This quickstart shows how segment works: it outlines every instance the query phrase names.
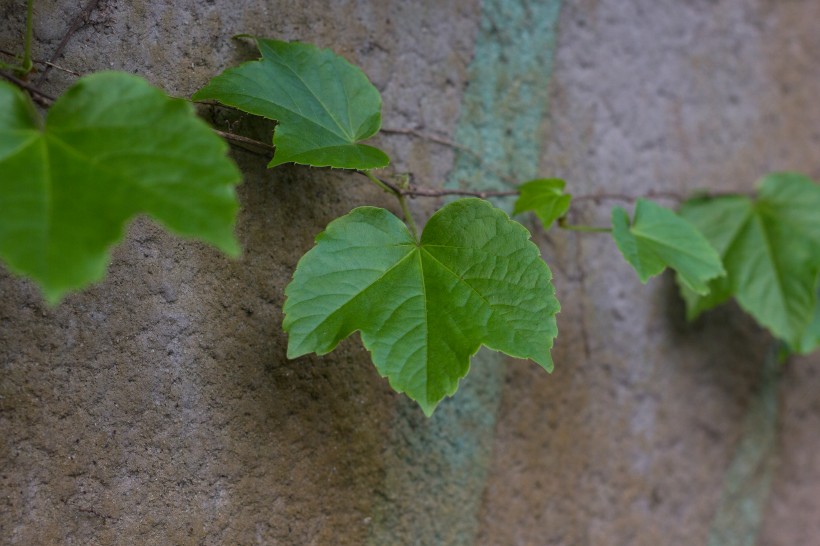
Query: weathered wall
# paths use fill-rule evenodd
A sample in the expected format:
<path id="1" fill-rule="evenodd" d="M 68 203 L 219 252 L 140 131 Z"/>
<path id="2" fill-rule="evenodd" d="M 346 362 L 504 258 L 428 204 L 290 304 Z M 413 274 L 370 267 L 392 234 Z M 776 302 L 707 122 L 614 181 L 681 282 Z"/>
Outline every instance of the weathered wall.
<path id="1" fill-rule="evenodd" d="M 245 176 L 238 233 L 245 255 L 235 262 L 200 244 L 173 238 L 143 219 L 135 222 L 113 259 L 108 280 L 49 309 L 30 284 L 0 272 L 0 542 L 11 544 L 683 544 L 719 544 L 725 530 L 755 531 L 762 515 L 761 545 L 820 544 L 819 357 L 796 359 L 779 379 L 762 375 L 770 339 L 732 305 L 688 325 L 668 275 L 642 287 L 608 238 L 560 233 L 535 236 L 553 270 L 562 306 L 553 374 L 483 352 L 461 391 L 429 420 L 379 378 L 358 340 L 347 340 L 332 355 L 287 361 L 281 328 L 283 291 L 299 257 L 327 222 L 361 204 L 395 205 L 354 176 L 294 167 L 266 170 L 263 157 L 233 152 Z M 189 95 L 216 72 L 254 54 L 228 37 L 241 32 L 316 42 L 360 64 L 383 93 L 385 127 L 413 128 L 472 147 L 504 174 L 524 178 L 539 173 L 566 177 L 574 194 L 696 189 L 747 190 L 763 172 L 788 168 L 820 177 L 820 4 L 814 0 L 630 0 L 316 1 L 268 0 L 181 2 L 104 0 L 66 48 L 60 63 L 82 72 L 113 68 L 140 73 L 172 94 Z M 444 145 L 400 135 L 383 135 L 378 142 L 390 152 L 396 167 L 428 183 L 486 187 L 502 183 Z M 49 57 L 79 8 L 74 1 L 46 0 L 37 3 L 36 56 Z M 25 2 L 0 0 L 0 49 L 18 49 Z M 214 123 L 264 140 L 271 128 L 245 116 L 205 108 Z M 740 487 L 749 503 L 750 521 L 731 522 L 735 472 L 746 460 L 760 463 Z M 587 202 L 577 210 L 587 223 L 606 222 L 610 203 Z M 53 71 L 43 88 L 58 94 L 72 78 Z M 415 210 L 422 219 L 434 204 L 417 202 Z"/>

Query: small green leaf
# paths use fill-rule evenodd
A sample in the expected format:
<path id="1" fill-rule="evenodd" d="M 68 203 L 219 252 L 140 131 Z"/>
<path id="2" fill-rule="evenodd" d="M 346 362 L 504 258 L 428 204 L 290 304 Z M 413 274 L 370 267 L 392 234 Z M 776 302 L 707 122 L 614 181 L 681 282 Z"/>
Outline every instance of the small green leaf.
<path id="1" fill-rule="evenodd" d="M 532 210 L 541 221 L 544 229 L 549 229 L 553 222 L 565 215 L 570 206 L 571 195 L 564 193 L 565 181 L 558 179 L 537 179 L 522 184 L 519 188 L 520 193 L 514 207 L 514 214 L 518 214 Z"/>
<path id="2" fill-rule="evenodd" d="M 704 299 L 683 290 L 690 318 L 734 296 L 744 309 L 776 336 L 795 348 L 807 346 L 803 336 L 811 334 L 810 324 L 817 305 L 816 287 L 820 261 L 820 186 L 805 176 L 789 173 L 768 175 L 763 179 L 757 200 L 741 196 L 695 199 L 684 204 L 680 214 L 696 226 L 721 254 L 728 277 L 713 288 L 713 295 Z"/>
<path id="3" fill-rule="evenodd" d="M 671 211 L 650 201 L 638 199 L 633 220 L 631 226 L 627 214 L 621 207 L 616 207 L 612 213 L 613 237 L 622 254 L 637 272 L 642 283 L 646 283 L 650 277 L 660 274 L 668 266 L 678 272 L 680 280 L 690 289 L 700 294 L 708 293 L 708 281 L 725 274 L 718 255 L 716 251 L 694 226 Z"/>
<path id="4" fill-rule="evenodd" d="M 381 96 L 362 71 L 331 51 L 308 44 L 255 38 L 263 58 L 224 71 L 193 96 L 194 100 L 215 100 L 252 114 L 279 121 L 274 134 L 275 155 L 268 167 L 291 163 L 314 166 L 364 170 L 386 167 L 390 159 L 379 149 L 358 143 L 377 134 L 381 123 Z"/>
<path id="5" fill-rule="evenodd" d="M 557 333 L 555 315 L 559 309 L 551 282 L 551 274 L 525 228 L 482 199 L 463 199 L 446 205 L 430 218 L 418 243 L 400 220 L 384 209 L 363 206 L 332 222 L 316 239 L 318 244 L 301 259 L 286 293 L 284 329 L 289 333 L 288 357 L 293 358 L 312 352 L 324 355 L 357 329 L 380 374 L 388 377 L 391 387 L 417 401 L 428 416 L 443 398 L 456 392 L 459 379 L 467 374 L 470 357 L 483 345 L 519 358 L 530 358 L 551 372 L 550 348 Z"/>
<path id="6" fill-rule="evenodd" d="M 122 237 L 124 224 L 138 213 L 148 213 L 173 232 L 202 239 L 233 255 L 240 251 L 232 233 L 238 207 L 233 186 L 240 181 L 240 173 L 226 156 L 227 146 L 194 113 L 191 104 L 170 98 L 137 76 L 111 72 L 83 77 L 52 105 L 44 124 L 27 97 L 15 87 L 0 82 L 0 256 L 14 272 L 29 276 L 39 284 L 50 302 L 56 302 L 68 291 L 77 289 L 103 277 L 109 260 L 108 249 Z"/>

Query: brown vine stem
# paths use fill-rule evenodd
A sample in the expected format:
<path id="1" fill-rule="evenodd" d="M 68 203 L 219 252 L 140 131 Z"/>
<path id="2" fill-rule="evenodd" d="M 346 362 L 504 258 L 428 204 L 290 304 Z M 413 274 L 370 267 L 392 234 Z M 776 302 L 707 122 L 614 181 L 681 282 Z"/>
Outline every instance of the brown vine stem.
<path id="1" fill-rule="evenodd" d="M 44 107 L 48 107 L 55 102 L 55 98 L 47 94 L 19 79 L 9 74 L 0 72 L 0 77 L 4 78 L 18 87 L 28 92 L 34 102 Z"/>
<path id="2" fill-rule="evenodd" d="M 233 133 L 221 131 L 213 128 L 213 132 L 231 143 L 239 145 L 244 149 L 251 151 L 245 146 L 249 146 L 272 153 L 276 150 L 274 146 L 263 142 L 252 139 Z"/>
<path id="3" fill-rule="evenodd" d="M 681 202 L 685 201 L 687 197 L 675 192 L 656 190 L 649 190 L 647 193 L 640 196 L 633 196 L 617 193 L 604 193 L 576 196 L 572 197 L 574 202 L 585 201 L 593 201 L 597 202 L 607 200 L 614 201 L 633 202 L 640 198 L 663 199 L 667 199 Z"/>
<path id="4" fill-rule="evenodd" d="M 409 209 L 406 198 L 401 189 L 392 184 L 382 180 L 375 176 L 369 171 L 356 171 L 358 172 L 366 177 L 373 183 L 385 191 L 394 195 L 398 200 L 408 226 L 414 238 L 418 241 L 418 230 L 415 222 Z"/>
<path id="5" fill-rule="evenodd" d="M 437 136 L 424 133 L 416 129 L 404 128 L 381 128 L 380 133 L 411 136 L 438 144 L 458 151 L 470 156 L 478 162 L 482 169 L 492 174 L 511 185 L 515 185 L 518 181 L 498 171 L 486 164 L 483 157 L 472 149 L 442 137 Z"/>
<path id="6" fill-rule="evenodd" d="M 53 66 L 51 66 L 61 55 L 66 46 L 75 33 L 88 23 L 91 13 L 96 9 L 101 0 L 89 0 L 79 14 L 75 17 L 49 60 L 46 67 L 36 80 L 36 85 L 42 85 L 47 77 L 50 70 Z"/>
<path id="7" fill-rule="evenodd" d="M 373 181 L 373 179 L 378 180 L 378 186 L 387 192 L 394 195 L 413 198 L 418 197 L 427 197 L 434 198 L 450 196 L 461 196 L 476 197 L 484 199 L 494 197 L 508 197 L 520 195 L 518 190 L 495 191 L 491 190 L 441 189 L 411 185 L 403 189 L 386 180 L 358 171 Z M 637 196 L 618 193 L 604 193 L 573 196 L 573 202 L 594 201 L 620 201 L 628 203 L 634 202 L 641 198 L 660 199 L 668 199 L 683 202 L 687 197 L 675 192 L 656 190 L 650 190 L 645 194 Z M 232 143 L 252 146 L 272 153 L 276 148 L 269 144 L 231 133 L 215 130 L 213 131 Z M 723 194 L 716 193 L 709 196 L 718 196 Z"/>
<path id="8" fill-rule="evenodd" d="M 32 59 L 33 64 L 38 64 L 52 68 L 72 75 L 76 77 L 81 77 L 81 74 L 75 71 L 61 66 L 51 62 L 40 59 Z M 4 49 L 0 49 L 0 53 L 10 57 L 17 57 L 14 53 Z"/>
<path id="9" fill-rule="evenodd" d="M 411 197 L 433 197 L 456 196 L 470 196 L 485 199 L 491 197 L 502 197 L 515 196 L 519 194 L 519 190 L 497 191 L 493 191 L 450 189 L 439 189 L 419 187 L 410 185 L 410 187 L 400 190 L 402 194 Z"/>
<path id="10" fill-rule="evenodd" d="M 563 229 L 570 231 L 573 231 L 585 233 L 612 233 L 612 228 L 595 226 L 569 224 L 564 216 L 558 219 L 558 226 Z"/>
<path id="11" fill-rule="evenodd" d="M 403 210 L 407 208 L 406 198 L 426 197 L 435 198 L 450 196 L 461 196 L 476 197 L 484 199 L 494 197 L 509 197 L 519 195 L 519 190 L 495 191 L 491 190 L 441 189 L 411 185 L 402 188 L 389 181 L 376 177 L 368 172 L 356 171 L 373 181 L 378 180 L 377 185 L 400 200 Z M 677 192 L 658 190 L 650 190 L 646 193 L 638 196 L 619 193 L 602 193 L 573 196 L 573 202 L 591 201 L 596 202 L 607 201 L 619 201 L 631 204 L 641 198 L 666 199 L 682 202 L 688 198 Z M 233 133 L 213 129 L 214 133 L 231 143 L 247 151 L 261 155 L 275 152 L 275 146 L 270 144 Z M 4 78 L 28 92 L 34 101 L 44 107 L 48 107 L 55 101 L 54 97 L 23 81 L 9 74 L 0 72 L 0 77 Z M 739 192 L 712 192 L 703 195 L 714 197 L 739 194 Z M 410 134 L 425 138 L 429 137 L 413 130 L 400 130 L 401 134 Z M 590 231 L 604 231 L 609 228 L 597 228 Z M 565 229 L 575 229 L 567 225 Z"/>

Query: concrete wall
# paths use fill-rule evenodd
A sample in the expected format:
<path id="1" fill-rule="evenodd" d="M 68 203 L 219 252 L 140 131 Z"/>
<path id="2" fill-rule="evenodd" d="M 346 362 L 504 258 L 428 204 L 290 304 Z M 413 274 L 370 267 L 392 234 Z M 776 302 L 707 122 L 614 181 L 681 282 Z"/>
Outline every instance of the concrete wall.
<path id="1" fill-rule="evenodd" d="M 771 340 L 732 304 L 688 325 L 669 275 L 642 286 L 607 237 L 564 233 L 537 234 L 562 302 L 553 374 L 482 351 L 462 389 L 428 421 L 412 403 L 390 391 L 355 338 L 327 356 L 287 361 L 282 323 L 283 290 L 300 256 L 327 222 L 361 204 L 396 205 L 354 176 L 296 167 L 265 168 L 265 159 L 236 149 L 234 156 L 244 173 L 238 234 L 245 254 L 233 262 L 203 245 L 170 237 L 145 219 L 135 221 L 113 259 L 108 280 L 49 309 L 30 283 L 0 272 L 0 542 L 7 544 L 564 544 L 568 545 L 755 544 L 820 544 L 820 377 L 818 356 L 796 359 L 778 374 L 765 367 Z M 522 179 L 538 173 L 566 177 L 573 193 L 751 189 L 757 176 L 785 168 L 820 177 L 820 4 L 815 0 L 560 0 L 346 1 L 103 1 L 66 47 L 61 63 L 82 73 L 111 68 L 139 73 L 172 94 L 188 96 L 219 70 L 253 56 L 251 49 L 228 38 L 241 32 L 308 41 L 334 49 L 362 67 L 383 93 L 385 127 L 414 128 L 473 148 L 500 173 Z M 489 187 L 504 183 L 446 145 L 399 135 L 379 136 L 399 171 L 411 171 L 425 184 Z M 66 0 L 37 1 L 36 57 L 49 57 L 80 7 Z M 21 0 L 0 0 L 0 48 L 18 50 L 25 7 Z M 203 108 L 215 125 L 261 139 L 269 139 L 270 125 L 232 112 Z M 611 202 L 585 201 L 575 214 L 586 223 L 607 222 Z M 54 71 L 42 87 L 58 94 L 73 77 Z M 422 221 L 436 204 L 417 201 L 413 209 Z"/>

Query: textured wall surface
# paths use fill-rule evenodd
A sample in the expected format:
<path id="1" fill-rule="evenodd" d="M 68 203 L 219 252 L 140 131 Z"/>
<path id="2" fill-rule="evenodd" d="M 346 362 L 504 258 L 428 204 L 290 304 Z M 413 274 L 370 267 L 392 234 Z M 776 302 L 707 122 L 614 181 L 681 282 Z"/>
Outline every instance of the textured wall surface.
<path id="1" fill-rule="evenodd" d="M 553 271 L 562 308 L 552 376 L 532 364 L 481 353 L 460 391 L 429 419 L 380 379 L 356 337 L 329 355 L 288 361 L 281 327 L 283 292 L 299 258 L 327 222 L 361 204 L 396 205 L 358 176 L 294 166 L 267 170 L 265 157 L 233 150 L 245 177 L 237 232 L 245 254 L 233 261 L 198 243 L 170 237 L 146 219 L 135 220 L 113 258 L 107 280 L 49 309 L 31 284 L 0 271 L 0 544 L 375 544 L 587 545 L 728 544 L 725 533 L 763 545 L 820 544 L 820 356 L 796 359 L 777 375 L 763 373 L 772 340 L 732 304 L 689 324 L 668 274 L 643 287 L 607 236 L 552 232 L 534 236 Z M 229 40 L 238 33 L 311 41 L 344 55 L 365 70 L 384 96 L 384 127 L 417 130 L 478 151 L 494 171 L 479 170 L 471 158 L 432 140 L 388 133 L 378 137 L 399 170 L 412 172 L 419 184 L 488 187 L 540 174 L 566 177 L 573 194 L 751 189 L 757 177 L 772 170 L 798 170 L 820 179 L 820 4 L 815 0 L 456 0 L 448 1 L 190 0 L 102 0 L 66 46 L 59 63 L 82 73 L 113 68 L 141 74 L 173 95 L 188 96 L 223 68 L 255 56 L 250 46 Z M 37 1 L 35 57 L 49 58 L 80 9 L 78 1 Z M 202 106 L 202 115 L 217 127 L 268 140 L 272 126 L 227 110 Z M 26 2 L 0 0 L 0 49 L 19 50 Z M 580 200 L 574 220 L 606 224 L 613 201 Z M 53 70 L 41 86 L 57 95 L 74 77 Z M 436 204 L 420 200 L 411 204 L 422 222 Z"/>

